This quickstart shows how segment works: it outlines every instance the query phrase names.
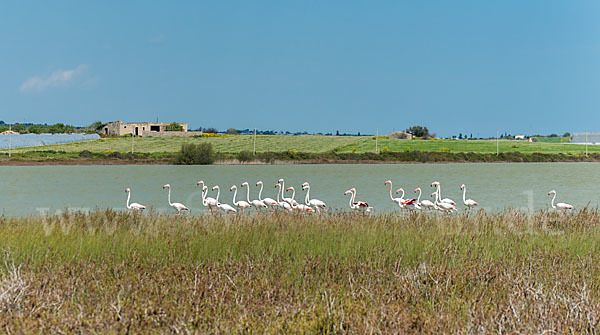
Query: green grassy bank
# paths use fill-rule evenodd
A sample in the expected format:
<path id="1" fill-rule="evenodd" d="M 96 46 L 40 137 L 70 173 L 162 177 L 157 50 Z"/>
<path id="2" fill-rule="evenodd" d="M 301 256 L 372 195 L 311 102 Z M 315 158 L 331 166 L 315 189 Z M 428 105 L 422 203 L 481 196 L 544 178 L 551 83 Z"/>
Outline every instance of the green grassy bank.
<path id="1" fill-rule="evenodd" d="M 140 215 L 110 211 L 54 216 L 46 218 L 0 218 L 0 248 L 4 251 L 0 285 L 0 325 L 6 332 L 42 330 L 49 332 L 113 332 L 325 333 L 406 332 L 445 333 L 468 332 L 596 332 L 598 325 L 600 266 L 596 256 L 600 250 L 600 214 L 596 211 L 584 210 L 569 214 L 543 212 L 530 216 L 513 212 L 448 216 L 423 214 L 411 216 L 383 215 L 364 216 L 339 213 L 301 217 L 281 214 L 252 216 L 198 217 L 163 215 Z"/>

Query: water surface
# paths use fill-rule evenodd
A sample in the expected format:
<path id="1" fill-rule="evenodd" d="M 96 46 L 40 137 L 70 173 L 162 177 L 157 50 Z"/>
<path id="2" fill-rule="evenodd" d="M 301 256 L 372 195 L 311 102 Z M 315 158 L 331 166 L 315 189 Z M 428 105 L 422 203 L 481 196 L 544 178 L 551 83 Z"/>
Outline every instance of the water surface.
<path id="1" fill-rule="evenodd" d="M 220 185 L 222 189 L 220 201 L 232 204 L 232 195 L 228 187 L 247 181 L 251 184 L 251 199 L 256 199 L 258 190 L 254 185 L 259 179 L 265 183 L 263 197 L 277 197 L 274 185 L 279 178 L 284 178 L 287 186 L 294 186 L 297 191 L 296 200 L 304 199 L 304 192 L 299 189 L 302 182 L 307 181 L 311 184 L 311 196 L 324 201 L 332 208 L 347 209 L 349 197 L 342 194 L 349 188 L 356 187 L 358 191 L 357 199 L 366 201 L 378 211 L 386 211 L 398 209 L 389 199 L 389 188 L 384 185 L 385 180 L 392 179 L 395 189 L 401 187 L 405 189 L 408 197 L 416 196 L 412 191 L 417 187 L 423 188 L 423 199 L 428 198 L 433 189 L 428 185 L 436 179 L 442 183 L 442 195 L 460 202 L 462 194 L 459 188 L 464 182 L 468 188 L 467 197 L 477 201 L 487 210 L 501 210 L 505 208 L 531 208 L 535 210 L 548 207 L 550 202 L 547 192 L 555 188 L 558 193 L 557 201 L 567 202 L 578 207 L 589 205 L 596 208 L 600 199 L 596 189 L 600 182 L 600 163 L 468 163 L 464 164 L 435 164 L 281 165 L 144 166 L 22 166 L 0 167 L 0 211 L 7 216 L 36 215 L 44 210 L 54 213 L 67 208 L 79 208 L 83 209 L 106 208 L 124 209 L 126 198 L 125 187 L 132 188 L 132 200 L 154 208 L 158 211 L 170 211 L 167 202 L 167 191 L 161 187 L 168 182 L 172 187 L 172 201 L 182 202 L 191 208 L 193 213 L 201 213 L 205 210 L 201 205 L 199 187 L 195 186 L 198 180 L 204 180 L 208 186 Z M 237 195 L 246 198 L 244 189 Z"/>

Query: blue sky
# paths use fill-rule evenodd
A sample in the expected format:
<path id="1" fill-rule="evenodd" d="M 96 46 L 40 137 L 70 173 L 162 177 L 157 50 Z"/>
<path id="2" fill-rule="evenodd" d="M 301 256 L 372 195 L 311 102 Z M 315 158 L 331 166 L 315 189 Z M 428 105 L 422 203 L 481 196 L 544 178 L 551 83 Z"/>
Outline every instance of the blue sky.
<path id="1" fill-rule="evenodd" d="M 470 133 L 491 137 L 497 129 L 511 133 L 534 133 L 599 131 L 600 112 L 600 2 L 596 1 L 470 1 L 151 1 L 2 1 L 0 10 L 0 119 L 9 122 L 61 122 L 84 126 L 96 120 L 148 121 L 188 121 L 191 127 L 248 128 L 319 132 L 387 132 L 418 124 L 427 126 L 438 135 Z"/>

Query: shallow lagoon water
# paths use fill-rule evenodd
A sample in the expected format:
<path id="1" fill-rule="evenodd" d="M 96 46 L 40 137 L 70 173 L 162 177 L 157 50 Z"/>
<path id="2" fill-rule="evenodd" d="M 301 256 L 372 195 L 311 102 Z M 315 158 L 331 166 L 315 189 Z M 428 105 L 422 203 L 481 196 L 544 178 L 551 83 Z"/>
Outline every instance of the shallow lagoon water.
<path id="1" fill-rule="evenodd" d="M 433 191 L 429 184 L 437 179 L 442 185 L 442 196 L 454 199 L 462 205 L 462 193 L 459 188 L 464 182 L 467 186 L 467 197 L 478 201 L 483 209 L 495 211 L 510 208 L 528 209 L 536 210 L 549 207 L 550 198 L 546 193 L 554 188 L 558 191 L 557 201 L 567 202 L 580 208 L 584 206 L 597 207 L 600 202 L 600 196 L 596 189 L 600 182 L 600 163 L 467 163 L 462 164 L 392 164 L 280 165 L 222 165 L 200 166 L 10 166 L 0 167 L 0 212 L 8 216 L 38 215 L 45 212 L 54 213 L 70 208 L 89 210 L 96 208 L 124 209 L 126 198 L 125 187 L 132 188 L 132 201 L 141 203 L 161 212 L 170 212 L 167 202 L 167 191 L 161 187 L 168 182 L 172 187 L 172 202 L 181 202 L 193 209 L 191 214 L 200 214 L 206 210 L 201 205 L 200 189 L 196 185 L 197 181 L 204 180 L 208 186 L 221 185 L 221 202 L 232 203 L 231 185 L 248 181 L 251 186 L 251 199 L 257 198 L 258 188 L 253 185 L 260 179 L 265 183 L 263 197 L 277 197 L 274 185 L 279 178 L 285 178 L 286 186 L 293 186 L 297 189 L 296 200 L 303 200 L 305 193 L 299 189 L 302 182 L 307 181 L 311 184 L 311 197 L 325 201 L 330 208 L 347 210 L 349 197 L 342 193 L 353 186 L 358 190 L 357 199 L 366 201 L 378 211 L 390 211 L 398 209 L 389 199 L 389 187 L 383 185 L 386 179 L 392 179 L 395 189 L 403 187 L 407 197 L 417 196 L 412 191 L 417 187 L 423 188 L 423 199 L 428 198 Z M 238 192 L 238 198 L 245 198 L 245 188 Z M 210 196 L 216 196 L 216 192 L 210 192 Z"/>

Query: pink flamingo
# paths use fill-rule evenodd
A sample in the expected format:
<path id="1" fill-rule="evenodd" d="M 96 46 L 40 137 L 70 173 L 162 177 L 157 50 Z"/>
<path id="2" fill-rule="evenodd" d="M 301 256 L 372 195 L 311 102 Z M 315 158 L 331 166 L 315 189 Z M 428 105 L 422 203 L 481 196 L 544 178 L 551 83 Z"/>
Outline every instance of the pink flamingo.
<path id="1" fill-rule="evenodd" d="M 356 193 L 356 188 L 352 188 L 343 193 L 345 194 L 343 195 L 351 194 L 351 197 L 349 203 L 350 208 L 354 210 L 359 210 L 369 212 L 374 209 L 365 202 L 363 201 L 355 201 Z"/>
<path id="2" fill-rule="evenodd" d="M 216 199 L 211 197 L 206 197 L 206 196 L 208 192 L 208 187 L 204 185 L 204 183 L 202 180 L 197 182 L 197 185 L 203 185 L 203 206 L 208 207 L 211 213 L 213 212 L 213 207 L 218 208 L 218 204 Z"/>
<path id="3" fill-rule="evenodd" d="M 556 196 L 556 192 L 557 191 L 553 190 L 549 192 L 548 195 L 554 195 L 551 201 L 551 205 L 553 209 L 559 209 L 564 211 L 565 213 L 567 210 L 571 210 L 575 207 L 569 204 L 559 202 L 559 203 L 554 204 L 554 203 Z"/>
<path id="4" fill-rule="evenodd" d="M 296 191 L 295 191 L 294 187 L 289 187 L 285 190 L 288 191 L 292 190 L 292 195 L 291 199 L 292 199 L 291 205 L 294 210 L 297 210 L 303 212 L 314 212 L 314 209 L 309 206 L 302 204 L 300 204 L 295 201 L 294 200 Z"/>
<path id="5" fill-rule="evenodd" d="M 417 200 L 417 202 L 422 208 L 427 209 L 433 209 L 435 208 L 435 204 L 429 200 L 426 199 L 422 201 L 420 200 L 422 195 L 422 191 L 421 188 L 417 188 L 414 190 L 415 194 L 418 190 L 419 194 Z"/>
<path id="6" fill-rule="evenodd" d="M 384 185 L 388 185 L 389 183 L 390 188 L 389 193 L 390 199 L 395 203 L 401 208 L 402 208 L 402 203 L 404 200 L 403 198 L 404 194 L 399 198 L 394 198 L 392 195 L 392 187 L 393 189 L 392 181 L 390 180 L 386 180 L 388 181 L 385 181 Z M 396 195 L 398 192 L 399 191 L 396 191 Z"/>
<path id="7" fill-rule="evenodd" d="M 462 184 L 460 188 L 463 192 L 463 204 L 469 209 L 470 209 L 475 206 L 478 206 L 478 203 L 475 201 L 471 199 L 466 199 L 466 185 L 464 184 Z"/>
<path id="8" fill-rule="evenodd" d="M 278 206 L 278 205 L 277 201 L 267 197 L 263 199 L 262 196 L 261 198 L 263 189 L 264 186 L 262 181 L 258 181 L 256 184 L 256 186 L 260 185 L 260 190 L 258 196 L 258 200 L 262 201 L 265 205 L 273 207 Z M 268 211 L 268 206 L 267 209 Z"/>
<path id="9" fill-rule="evenodd" d="M 126 188 L 125 192 L 128 194 L 127 198 L 126 207 L 129 209 L 137 210 L 138 211 L 146 209 L 147 207 L 138 203 L 129 203 L 131 194 L 130 192 L 130 188 Z"/>
<path id="10" fill-rule="evenodd" d="M 314 206 L 320 214 L 321 209 L 327 212 L 326 205 L 323 201 L 316 199 L 310 199 L 309 196 L 310 190 L 310 186 L 308 182 L 304 182 L 302 185 L 302 190 L 306 190 L 305 203 L 305 205 L 310 206 Z"/>
<path id="11" fill-rule="evenodd" d="M 233 203 L 234 205 L 242 210 L 242 212 L 243 214 L 246 208 L 250 208 L 251 206 L 248 202 L 241 200 L 236 202 L 237 188 L 237 186 L 236 185 L 232 185 L 230 189 L 230 191 L 234 191 L 233 198 Z"/>
<path id="12" fill-rule="evenodd" d="M 165 184 L 163 187 L 163 189 L 168 188 L 168 202 L 170 206 L 177 210 L 178 214 L 181 214 L 181 211 L 184 210 L 190 211 L 186 206 L 180 203 L 171 203 L 171 197 L 170 199 L 171 192 L 171 188 L 170 184 Z"/>

